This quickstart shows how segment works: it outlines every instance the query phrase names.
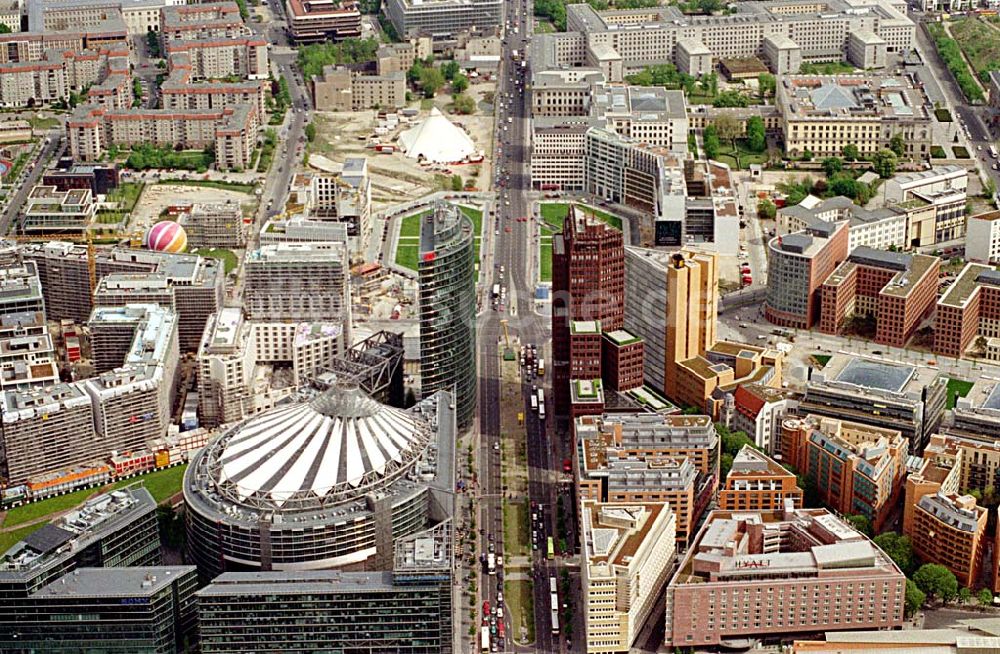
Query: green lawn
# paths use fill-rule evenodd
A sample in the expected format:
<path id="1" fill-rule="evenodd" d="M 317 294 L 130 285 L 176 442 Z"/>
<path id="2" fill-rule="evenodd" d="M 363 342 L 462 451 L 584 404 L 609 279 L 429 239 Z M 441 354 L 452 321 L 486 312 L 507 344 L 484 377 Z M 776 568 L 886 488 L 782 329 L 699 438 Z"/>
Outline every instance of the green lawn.
<path id="1" fill-rule="evenodd" d="M 535 636 L 533 594 L 533 586 L 530 580 L 504 581 L 504 599 L 511 617 L 512 628 L 509 635 L 513 640 L 520 641 L 522 628 L 526 629 L 527 637 L 527 642 L 534 642 Z"/>
<path id="2" fill-rule="evenodd" d="M 566 214 L 568 210 L 568 204 L 556 202 L 554 203 L 541 203 L 540 210 L 543 221 L 555 228 L 554 231 L 561 231 Z M 622 230 L 622 219 L 598 208 L 579 203 L 578 206 L 586 212 L 593 215 L 610 226 L 620 231 Z"/>
<path id="3" fill-rule="evenodd" d="M 950 25 L 950 32 L 971 64 L 977 77 L 981 72 L 1000 69 L 1000 32 L 981 18 L 968 18 L 953 21 Z"/>
<path id="4" fill-rule="evenodd" d="M 115 224 L 123 221 L 133 210 L 142 192 L 144 184 L 136 182 L 121 183 L 118 188 L 111 190 L 106 197 L 107 203 L 117 203 L 116 209 L 107 209 L 98 211 L 95 216 L 96 222 L 103 224 Z"/>
<path id="5" fill-rule="evenodd" d="M 948 378 L 947 391 L 948 395 L 946 409 L 953 409 L 958 398 L 966 396 L 973 386 L 973 382 L 966 381 L 952 378 Z"/>
<path id="6" fill-rule="evenodd" d="M 766 164 L 768 158 L 766 153 L 757 153 L 752 151 L 748 148 L 744 139 L 737 139 L 735 148 L 730 144 L 725 144 L 720 147 L 719 154 L 715 159 L 729 165 L 734 169 L 747 169 L 752 164 Z"/>
<path id="7" fill-rule="evenodd" d="M 152 472 L 148 474 L 119 481 L 114 484 L 113 488 L 118 488 L 139 482 L 148 490 L 157 503 L 163 502 L 182 490 L 183 477 L 188 464 L 180 465 Z"/>
<path id="8" fill-rule="evenodd" d="M 402 237 L 419 237 L 421 220 L 432 213 L 432 210 L 427 210 L 422 212 L 410 215 L 403 218 L 400 227 L 399 235 Z"/>
<path id="9" fill-rule="evenodd" d="M 60 127 L 60 121 L 54 117 L 40 117 L 36 115 L 29 118 L 28 121 L 34 130 L 43 131 L 51 130 Z"/>
<path id="10" fill-rule="evenodd" d="M 225 274 L 228 274 L 238 266 L 239 261 L 237 255 L 230 250 L 223 248 L 201 248 L 194 250 L 194 253 L 204 257 L 208 257 L 223 260 Z"/>
<path id="11" fill-rule="evenodd" d="M 17 507 L 9 511 L 2 526 L 7 528 L 71 509 L 81 504 L 90 496 L 98 493 L 100 489 L 88 488 Z M 182 480 L 186 464 L 115 482 L 109 489 L 117 488 L 141 481 L 157 502 L 164 501 L 181 490 Z"/>
<path id="12" fill-rule="evenodd" d="M 860 71 L 852 65 L 843 61 L 838 62 L 818 63 L 819 64 L 807 63 L 801 64 L 799 74 L 810 75 L 831 75 L 850 74 Z"/>
<path id="13" fill-rule="evenodd" d="M 523 501 L 516 502 L 510 501 L 503 503 L 504 545 L 508 556 L 524 556 L 530 554 L 529 521 L 529 513 L 527 504 Z"/>
<path id="14" fill-rule="evenodd" d="M 552 279 L 552 250 L 551 237 L 542 236 L 540 242 L 539 273 L 539 281 L 544 282 L 550 282 Z"/>
<path id="15" fill-rule="evenodd" d="M 970 158 L 968 149 L 963 146 L 956 145 L 952 147 L 952 150 L 955 158 L 960 159 L 965 159 Z"/>
<path id="16" fill-rule="evenodd" d="M 816 354 L 812 354 L 811 357 L 819 366 L 821 368 L 826 366 L 829 362 L 832 357 L 830 355 Z"/>
<path id="17" fill-rule="evenodd" d="M 931 147 L 930 154 L 931 158 L 946 158 L 946 153 L 944 149 L 939 145 L 932 145 Z"/>
<path id="18" fill-rule="evenodd" d="M 421 212 L 404 217 L 400 225 L 399 237 L 397 243 L 395 261 L 397 265 L 416 271 L 418 266 L 420 225 L 423 218 L 431 214 L 432 210 L 426 210 Z M 472 221 L 474 230 L 474 253 L 475 261 L 479 262 L 479 257 L 482 229 L 482 210 L 460 205 L 459 209 Z"/>
<path id="19" fill-rule="evenodd" d="M 415 239 L 414 241 L 405 243 L 401 242 L 397 245 L 395 260 L 397 265 L 416 271 L 418 267 L 419 244 Z"/>
<path id="20" fill-rule="evenodd" d="M 192 186 L 215 188 L 223 190 L 227 190 L 249 194 L 253 192 L 255 188 L 254 184 L 234 182 L 227 182 L 219 180 L 190 180 L 171 179 L 167 180 L 162 180 L 161 183 L 173 185 Z"/>
<path id="21" fill-rule="evenodd" d="M 0 554 L 4 553 L 14 545 L 35 531 L 47 524 L 43 522 L 7 532 L 0 533 Z"/>
<path id="22" fill-rule="evenodd" d="M 950 112 L 947 108 L 936 108 L 934 112 L 936 119 L 940 122 L 953 122 L 953 118 Z"/>

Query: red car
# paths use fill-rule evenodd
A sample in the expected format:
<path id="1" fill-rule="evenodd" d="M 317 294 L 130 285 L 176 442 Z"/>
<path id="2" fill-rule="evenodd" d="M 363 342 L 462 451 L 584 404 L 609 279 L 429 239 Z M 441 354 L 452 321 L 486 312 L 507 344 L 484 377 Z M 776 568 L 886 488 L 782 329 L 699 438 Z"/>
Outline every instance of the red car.
<path id="1" fill-rule="evenodd" d="M 505 228 L 505 232 L 507 233 L 511 233 L 511 229 L 510 226 L 506 226 Z"/>
<path id="2" fill-rule="evenodd" d="M 488 616 L 490 613 L 490 605 L 488 600 L 483 602 L 483 610 L 484 616 Z"/>
<path id="3" fill-rule="evenodd" d="M 570 473 L 572 470 L 572 465 L 571 460 L 568 458 L 563 460 L 563 471 L 566 473 Z"/>

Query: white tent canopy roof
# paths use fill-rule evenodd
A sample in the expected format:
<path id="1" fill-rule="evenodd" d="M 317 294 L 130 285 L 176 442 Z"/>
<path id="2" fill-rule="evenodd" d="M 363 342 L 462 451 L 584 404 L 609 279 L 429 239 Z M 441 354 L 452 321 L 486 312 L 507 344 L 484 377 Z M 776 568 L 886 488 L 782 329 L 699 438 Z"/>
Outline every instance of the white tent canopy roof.
<path id="1" fill-rule="evenodd" d="M 405 131 L 398 137 L 407 157 L 413 158 L 423 158 L 428 161 L 436 163 L 446 163 L 457 162 L 476 153 L 476 148 L 470 137 L 460 128 L 456 126 L 435 107 L 431 111 L 429 117 L 419 124 Z"/>

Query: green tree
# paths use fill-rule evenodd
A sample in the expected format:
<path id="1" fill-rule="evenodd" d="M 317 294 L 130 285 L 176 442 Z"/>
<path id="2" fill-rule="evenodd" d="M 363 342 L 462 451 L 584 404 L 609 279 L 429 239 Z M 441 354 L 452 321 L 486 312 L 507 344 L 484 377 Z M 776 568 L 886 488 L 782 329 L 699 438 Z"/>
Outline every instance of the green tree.
<path id="1" fill-rule="evenodd" d="M 713 99 L 712 104 L 715 107 L 745 107 L 749 106 L 749 98 L 740 92 L 733 90 L 728 90 L 720 93 Z"/>
<path id="2" fill-rule="evenodd" d="M 743 126 L 733 117 L 729 115 L 721 115 L 713 121 L 712 125 L 721 141 L 732 143 L 736 138 L 740 136 L 743 130 Z"/>
<path id="3" fill-rule="evenodd" d="M 907 578 L 906 583 L 904 604 L 906 616 L 911 616 L 917 612 L 923 605 L 926 599 L 926 595 L 913 581 Z"/>
<path id="4" fill-rule="evenodd" d="M 977 595 L 977 600 L 981 606 L 988 606 L 992 605 L 993 601 L 993 595 L 992 591 L 986 588 L 982 588 Z"/>
<path id="5" fill-rule="evenodd" d="M 763 198 L 758 201 L 757 210 L 758 218 L 775 220 L 777 207 L 770 199 Z"/>
<path id="6" fill-rule="evenodd" d="M 464 93 L 454 97 L 453 110 L 457 113 L 465 115 L 471 114 L 475 112 L 476 106 L 475 102 L 472 97 Z"/>
<path id="7" fill-rule="evenodd" d="M 897 133 L 891 137 L 889 144 L 889 149 L 898 157 L 903 157 L 905 150 L 905 142 L 902 133 Z"/>
<path id="8" fill-rule="evenodd" d="M 451 189 L 454 191 L 461 191 L 463 187 L 463 184 L 461 176 L 456 174 L 451 177 Z"/>
<path id="9" fill-rule="evenodd" d="M 453 77 L 451 85 L 453 93 L 460 94 L 467 90 L 469 86 L 468 78 L 463 74 L 459 73 Z"/>
<path id="10" fill-rule="evenodd" d="M 747 120 L 746 126 L 747 144 L 749 149 L 756 153 L 763 153 L 766 149 L 766 134 L 763 119 L 759 116 L 753 116 Z"/>
<path id="11" fill-rule="evenodd" d="M 804 161 L 811 161 L 813 157 L 813 154 L 811 150 L 807 149 L 806 149 L 802 151 L 801 159 Z"/>
<path id="12" fill-rule="evenodd" d="M 892 559 L 905 575 L 911 575 L 915 566 L 916 561 L 909 536 L 899 534 L 895 532 L 886 532 L 875 537 L 874 542 L 880 548 Z"/>
<path id="13" fill-rule="evenodd" d="M 720 145 L 719 136 L 714 125 L 709 125 L 704 128 L 703 135 L 703 147 L 706 158 L 712 159 L 716 158 L 718 154 Z"/>
<path id="14" fill-rule="evenodd" d="M 872 165 L 873 169 L 881 178 L 886 179 L 892 177 L 895 171 L 897 164 L 897 159 L 895 153 L 887 149 L 882 149 L 873 156 L 872 161 Z"/>
<path id="15" fill-rule="evenodd" d="M 843 161 L 838 157 L 828 157 L 823 159 L 822 164 L 824 171 L 828 178 L 832 178 L 835 174 L 840 173 L 843 169 Z"/>
<path id="16" fill-rule="evenodd" d="M 452 81 L 460 72 L 460 65 L 454 60 L 445 61 L 441 66 L 441 71 L 445 80 Z"/>
<path id="17" fill-rule="evenodd" d="M 444 84 L 444 78 L 440 70 L 430 67 L 425 67 L 420 70 L 420 77 L 419 79 L 421 88 L 426 98 L 433 98 L 437 92 Z"/>
<path id="18" fill-rule="evenodd" d="M 775 76 L 769 73 L 760 73 L 758 76 L 758 85 L 760 100 L 762 101 L 766 98 L 774 95 L 776 91 L 776 80 Z"/>
<path id="19" fill-rule="evenodd" d="M 927 595 L 946 602 L 951 600 L 958 594 L 958 584 L 955 575 L 943 565 L 930 563 L 921 566 L 913 576 L 913 580 L 917 587 Z"/>
<path id="20" fill-rule="evenodd" d="M 314 123 L 309 123 L 304 127 L 304 132 L 306 137 L 309 142 L 313 142 L 315 140 L 317 132 L 316 127 Z"/>
<path id="21" fill-rule="evenodd" d="M 872 526 L 868 517 L 860 514 L 846 516 L 846 520 L 854 529 L 867 536 L 872 536 Z"/>
<path id="22" fill-rule="evenodd" d="M 851 162 L 856 161 L 860 159 L 860 154 L 859 150 L 857 146 L 853 144 L 848 144 L 843 147 L 842 153 L 846 161 Z"/>
<path id="23" fill-rule="evenodd" d="M 996 184 L 993 178 L 989 176 L 983 185 L 982 196 L 987 199 L 992 199 L 996 193 Z"/>
<path id="24" fill-rule="evenodd" d="M 5 24 L 0 24 L 0 34 L 6 34 L 11 33 L 11 31 L 10 27 Z"/>
<path id="25" fill-rule="evenodd" d="M 958 600 L 962 603 L 968 603 L 972 598 L 972 590 L 966 587 L 960 587 L 958 594 Z"/>

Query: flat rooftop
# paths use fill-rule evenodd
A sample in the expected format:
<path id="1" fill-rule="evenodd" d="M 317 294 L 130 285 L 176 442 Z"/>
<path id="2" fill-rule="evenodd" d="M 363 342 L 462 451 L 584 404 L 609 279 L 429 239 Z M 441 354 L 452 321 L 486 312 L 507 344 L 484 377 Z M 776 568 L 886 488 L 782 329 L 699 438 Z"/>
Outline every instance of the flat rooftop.
<path id="1" fill-rule="evenodd" d="M 892 364 L 871 359 L 852 358 L 834 379 L 839 382 L 850 384 L 857 386 L 888 391 L 894 393 L 901 393 L 916 371 L 914 366 L 903 364 Z"/>
<path id="2" fill-rule="evenodd" d="M 198 569 L 194 566 L 156 566 L 150 567 L 78 568 L 33 593 L 33 598 L 149 598 L 170 585 L 176 579 L 185 575 L 194 575 Z"/>

